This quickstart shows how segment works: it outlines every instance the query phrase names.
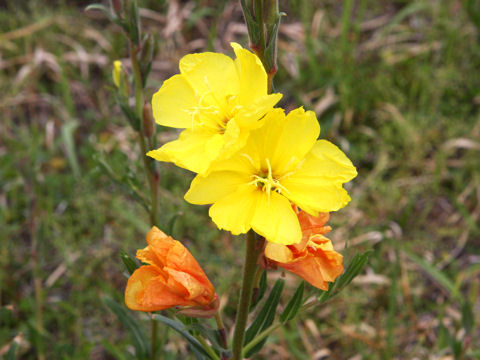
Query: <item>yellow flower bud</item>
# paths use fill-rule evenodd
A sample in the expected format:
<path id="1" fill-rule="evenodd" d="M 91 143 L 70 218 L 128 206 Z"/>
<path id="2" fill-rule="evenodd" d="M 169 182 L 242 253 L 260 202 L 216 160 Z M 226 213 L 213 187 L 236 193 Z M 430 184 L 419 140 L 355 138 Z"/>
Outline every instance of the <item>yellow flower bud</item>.
<path id="1" fill-rule="evenodd" d="M 121 61 L 117 60 L 113 62 L 113 70 L 112 75 L 114 84 L 119 88 L 120 88 L 121 80 L 122 69 L 122 65 Z"/>

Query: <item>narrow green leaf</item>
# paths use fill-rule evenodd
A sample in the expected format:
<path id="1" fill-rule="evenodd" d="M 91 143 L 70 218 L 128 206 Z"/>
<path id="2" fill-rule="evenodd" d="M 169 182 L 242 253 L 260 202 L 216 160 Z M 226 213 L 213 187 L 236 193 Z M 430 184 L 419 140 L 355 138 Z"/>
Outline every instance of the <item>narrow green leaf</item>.
<path id="1" fill-rule="evenodd" d="M 62 126 L 61 133 L 62 140 L 65 147 L 66 155 L 71 167 L 74 174 L 76 178 L 80 177 L 80 168 L 75 147 L 74 136 L 75 131 L 79 125 L 77 120 L 71 120 Z"/>
<path id="2" fill-rule="evenodd" d="M 471 333 L 475 324 L 474 325 L 475 318 L 472 307 L 469 301 L 465 299 L 464 301 L 463 299 L 461 306 L 462 320 L 462 324 L 465 329 L 467 334 Z"/>
<path id="3" fill-rule="evenodd" d="M 343 275 L 339 279 L 338 287 L 342 288 L 348 285 L 363 269 L 367 263 L 370 255 L 373 251 L 368 251 L 362 254 L 356 254 L 352 260 L 349 266 Z"/>
<path id="4" fill-rule="evenodd" d="M 105 6 L 101 4 L 96 3 L 94 4 L 88 5 L 85 9 L 85 11 L 95 10 L 99 10 L 108 14 L 110 14 L 110 10 Z"/>
<path id="5" fill-rule="evenodd" d="M 173 236 L 174 227 L 178 218 L 183 214 L 182 212 L 178 212 L 174 214 L 173 214 L 169 220 L 167 225 L 166 230 L 168 235 Z"/>
<path id="6" fill-rule="evenodd" d="M 120 254 L 120 256 L 129 274 L 132 275 L 135 270 L 139 267 L 138 262 L 134 259 L 127 253 L 123 251 L 121 251 Z"/>
<path id="7" fill-rule="evenodd" d="M 129 17 L 130 23 L 129 32 L 130 38 L 134 44 L 140 44 L 140 40 L 139 21 L 139 14 L 137 0 L 133 0 L 130 4 L 130 12 Z"/>
<path id="8" fill-rule="evenodd" d="M 141 121 L 134 110 L 126 103 L 125 99 L 121 98 L 122 97 L 117 97 L 117 100 L 122 111 L 126 117 L 132 127 L 135 131 L 139 131 L 141 127 Z"/>
<path id="9" fill-rule="evenodd" d="M 114 359 L 119 360 L 133 360 L 135 359 L 133 355 L 132 355 L 128 352 L 118 348 L 118 347 L 106 340 L 102 340 L 101 344 L 108 354 L 112 356 Z"/>
<path id="10" fill-rule="evenodd" d="M 305 281 L 302 281 L 296 290 L 293 296 L 288 303 L 284 311 L 280 317 L 281 322 L 286 322 L 294 318 L 296 315 L 303 302 L 303 297 Z"/>
<path id="11" fill-rule="evenodd" d="M 444 273 L 431 264 L 416 255 L 405 250 L 402 250 L 408 257 L 418 265 L 429 275 L 441 285 L 451 296 L 456 297 L 458 294 L 454 285 L 453 281 L 447 277 Z"/>
<path id="12" fill-rule="evenodd" d="M 425 1 L 414 1 L 400 10 L 396 14 L 388 23 L 388 25 L 384 26 L 380 33 L 380 37 L 385 36 L 392 29 L 410 15 L 428 9 L 432 6 L 429 2 Z"/>
<path id="13" fill-rule="evenodd" d="M 115 22 L 116 18 L 116 16 L 105 6 L 101 4 L 90 4 L 92 5 L 88 5 L 85 9 L 85 11 L 95 10 L 99 10 L 105 14 L 108 18 L 110 20 L 114 22 Z"/>
<path id="14" fill-rule="evenodd" d="M 265 294 L 267 287 L 267 272 L 263 270 L 259 283 L 258 292 L 255 299 L 252 302 L 250 307 L 250 311 L 255 308 L 255 307 L 262 299 Z"/>
<path id="15" fill-rule="evenodd" d="M 132 339 L 132 342 L 135 349 L 137 358 L 140 359 L 149 359 L 150 349 L 148 337 L 145 334 L 142 329 L 133 317 L 130 315 L 125 307 L 120 305 L 109 297 L 104 297 L 103 301 L 108 308 L 114 313 L 129 333 Z"/>
<path id="16" fill-rule="evenodd" d="M 260 32 L 260 28 L 257 23 L 252 14 L 245 0 L 241 0 L 241 3 L 242 9 L 245 19 L 250 40 L 252 46 L 259 46 L 260 38 L 261 37 Z"/>
<path id="17" fill-rule="evenodd" d="M 184 324 L 180 322 L 170 319 L 162 315 L 158 314 L 153 314 L 154 319 L 158 320 L 170 327 L 176 331 L 182 336 L 183 336 L 188 343 L 192 346 L 192 349 L 194 349 L 205 357 L 211 359 L 210 355 L 206 351 L 197 339 L 190 334 Z"/>
<path id="18" fill-rule="evenodd" d="M 372 250 L 369 250 L 362 254 L 355 254 L 346 270 L 344 272 L 340 277 L 338 277 L 334 283 L 330 285 L 328 291 L 321 291 L 318 297 L 319 301 L 323 302 L 335 296 L 355 278 L 363 269 L 367 263 Z"/>
<path id="19" fill-rule="evenodd" d="M 277 42 L 278 32 L 280 24 L 281 16 L 278 16 L 275 23 L 267 27 L 268 38 L 268 42 L 265 49 L 265 59 L 267 66 L 266 72 L 271 72 L 276 66 Z"/>
<path id="20" fill-rule="evenodd" d="M 121 187 L 121 189 L 131 196 L 137 201 L 149 212 L 149 206 L 143 196 L 138 189 L 138 182 L 133 180 L 129 174 L 127 169 L 127 174 L 120 178 L 116 173 L 111 167 L 99 153 L 93 155 L 93 158 L 96 162 L 100 170 L 112 180 L 113 182 Z"/>
<path id="21" fill-rule="evenodd" d="M 451 336 L 450 334 L 443 324 L 442 320 L 443 316 L 439 319 L 439 323 L 437 331 L 438 335 L 437 336 L 436 347 L 437 345 L 438 349 L 442 350 L 446 348 L 450 345 L 451 341 Z"/>
<path id="22" fill-rule="evenodd" d="M 480 1 L 476 0 L 466 0 L 462 2 L 468 15 L 469 15 L 471 20 L 475 25 L 478 28 L 480 28 Z"/>
<path id="23" fill-rule="evenodd" d="M 195 331 L 199 334 L 206 339 L 210 341 L 212 347 L 220 353 L 227 355 L 231 358 L 230 350 L 223 348 L 220 342 L 217 330 L 208 327 L 204 324 L 197 323 L 190 325 L 186 327 Z"/>
<path id="24" fill-rule="evenodd" d="M 16 353 L 18 346 L 18 342 L 14 340 L 12 342 L 8 351 L 5 355 L 5 360 L 17 360 Z"/>
<path id="25" fill-rule="evenodd" d="M 267 328 L 272 324 L 274 319 L 277 306 L 280 299 L 280 296 L 283 290 L 285 282 L 283 279 L 278 279 L 274 285 L 269 295 L 262 308 L 257 315 L 254 321 L 251 325 L 247 330 L 245 336 L 244 345 L 249 343 L 259 333 Z M 255 347 L 251 348 L 249 352 L 245 354 L 246 357 L 250 357 L 261 349 L 268 338 L 266 336 L 263 341 L 259 342 Z"/>

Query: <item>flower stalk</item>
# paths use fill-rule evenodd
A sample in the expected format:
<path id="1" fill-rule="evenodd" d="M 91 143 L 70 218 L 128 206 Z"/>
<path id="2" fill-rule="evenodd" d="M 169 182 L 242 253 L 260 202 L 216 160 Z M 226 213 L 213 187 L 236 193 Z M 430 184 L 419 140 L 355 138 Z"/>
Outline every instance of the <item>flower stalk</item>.
<path id="1" fill-rule="evenodd" d="M 237 309 L 237 313 L 233 338 L 232 349 L 233 355 L 231 360 L 238 360 L 242 359 L 242 351 L 249 310 L 252 298 L 255 275 L 257 268 L 257 260 L 263 246 L 263 241 L 259 241 L 254 231 L 250 230 L 246 236 L 246 247 L 245 260 L 243 272 L 242 289 L 241 287 L 240 297 Z"/>
<path id="2" fill-rule="evenodd" d="M 147 149 L 147 145 L 145 141 L 145 130 L 151 130 L 149 129 L 145 129 L 147 124 L 144 120 L 145 114 L 144 110 L 143 83 L 139 63 L 137 57 L 138 50 L 134 48 L 134 44 L 129 40 L 130 56 L 134 80 L 135 98 L 135 105 L 136 113 L 140 121 L 140 129 L 138 132 L 139 140 L 144 168 L 150 188 L 151 203 L 150 212 L 150 219 L 151 225 L 158 225 L 158 175 L 156 169 L 156 165 L 150 157 L 146 156 L 146 153 L 151 149 Z M 148 139 L 150 144 L 151 135 Z"/>
<path id="3" fill-rule="evenodd" d="M 156 320 L 152 317 L 151 318 L 151 327 L 150 331 L 151 331 L 150 337 L 151 335 L 150 348 L 150 358 L 151 360 L 155 360 L 156 358 L 156 342 L 158 330 L 158 324 Z"/>
<path id="4" fill-rule="evenodd" d="M 223 348 L 227 349 L 228 347 L 227 337 L 227 333 L 222 319 L 220 311 L 218 311 L 215 316 L 215 318 L 217 325 L 218 337 L 219 335 L 220 343 Z"/>
<path id="5" fill-rule="evenodd" d="M 158 225 L 158 182 L 159 178 L 156 169 L 156 164 L 146 154 L 151 148 L 151 138 L 154 132 L 148 133 L 150 129 L 147 123 L 149 119 L 145 119 L 146 115 L 144 109 L 145 108 L 143 94 L 144 81 L 143 80 L 137 56 L 141 48 L 137 46 L 129 39 L 130 57 L 134 81 L 135 97 L 135 105 L 136 113 L 140 122 L 140 127 L 138 134 L 140 149 L 145 172 L 149 184 L 151 201 L 149 214 L 150 218 L 150 222 L 152 226 Z M 158 333 L 158 325 L 156 320 L 152 316 L 151 323 L 151 329 L 150 356 L 151 360 L 156 360 L 156 353 Z M 149 146 L 147 150 L 145 139 L 146 134 Z"/>

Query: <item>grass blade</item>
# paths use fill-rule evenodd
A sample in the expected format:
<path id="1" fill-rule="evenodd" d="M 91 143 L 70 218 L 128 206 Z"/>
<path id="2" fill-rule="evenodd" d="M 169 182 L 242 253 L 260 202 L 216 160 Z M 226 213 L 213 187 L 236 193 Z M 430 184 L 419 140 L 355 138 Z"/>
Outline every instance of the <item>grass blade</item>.
<path id="1" fill-rule="evenodd" d="M 125 327 L 131 335 L 133 344 L 135 348 L 136 354 L 138 359 L 149 359 L 150 350 L 149 352 L 150 347 L 148 338 L 143 331 L 137 322 L 128 312 L 125 307 L 120 305 L 112 299 L 108 297 L 104 297 L 103 301 L 108 308 L 115 314 L 120 321 Z"/>

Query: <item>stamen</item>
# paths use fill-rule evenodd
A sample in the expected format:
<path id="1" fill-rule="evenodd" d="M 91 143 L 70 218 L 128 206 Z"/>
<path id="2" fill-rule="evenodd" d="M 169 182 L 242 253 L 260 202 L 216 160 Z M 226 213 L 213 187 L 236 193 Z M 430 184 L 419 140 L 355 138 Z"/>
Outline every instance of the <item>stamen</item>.
<path id="1" fill-rule="evenodd" d="M 254 185 L 261 188 L 261 190 L 267 193 L 268 203 L 270 203 L 271 193 L 273 190 L 280 194 L 284 191 L 287 195 L 289 192 L 277 179 L 273 178 L 273 175 L 271 165 L 269 160 L 267 157 L 266 162 L 268 170 L 267 174 L 261 174 L 264 176 L 253 175 L 253 180 L 247 184 L 250 185 Z M 243 154 L 247 159 L 249 158 L 247 154 Z"/>

